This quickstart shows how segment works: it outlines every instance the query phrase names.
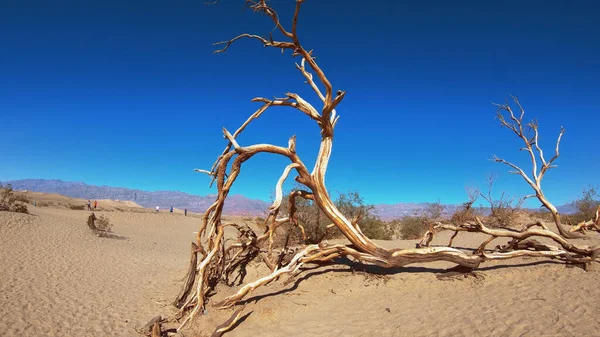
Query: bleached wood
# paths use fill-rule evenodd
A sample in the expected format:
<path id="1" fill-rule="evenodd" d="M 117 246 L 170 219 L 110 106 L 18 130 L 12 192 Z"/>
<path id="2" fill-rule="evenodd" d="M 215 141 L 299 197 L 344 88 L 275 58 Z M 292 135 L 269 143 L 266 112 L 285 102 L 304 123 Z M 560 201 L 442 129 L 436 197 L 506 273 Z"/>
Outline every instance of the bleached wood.
<path id="1" fill-rule="evenodd" d="M 600 248 L 575 245 L 568 240 L 574 234 L 561 227 L 559 214 L 542 192 L 541 179 L 559 155 L 559 146 L 564 130 L 559 135 L 554 156 L 547 162 L 539 145 L 538 123 L 529 123 L 535 133 L 531 140 L 525 135 L 523 122 L 524 110 L 518 100 L 513 98 L 521 113 L 517 116 L 508 104 L 499 106 L 498 115 L 502 125 L 513 131 L 524 143 L 532 163 L 532 177 L 514 163 L 495 157 L 497 161 L 512 167 L 531 187 L 542 204 L 552 212 L 560 234 L 552 232 L 541 223 L 530 224 L 519 231 L 515 230 L 489 228 L 476 217 L 474 222 L 457 225 L 433 223 L 417 247 L 410 249 L 385 249 L 364 235 L 358 224 L 359 218 L 349 219 L 336 207 L 328 193 L 325 179 L 332 152 L 335 128 L 340 117 L 337 108 L 345 96 L 344 90 L 333 91 L 332 85 L 310 50 L 305 49 L 299 39 L 297 27 L 302 0 L 297 0 L 290 30 L 286 29 L 279 20 L 279 16 L 268 4 L 266 0 L 247 0 L 248 7 L 269 17 L 286 41 L 277 41 L 272 38 L 249 34 L 243 34 L 216 44 L 223 47 L 214 53 L 226 52 L 237 40 L 246 39 L 258 41 L 265 47 L 291 50 L 292 56 L 302 58 L 296 66 L 323 105 L 318 108 L 296 93 L 286 93 L 284 98 L 270 98 L 256 97 L 251 101 L 263 103 L 233 134 L 223 127 L 223 133 L 228 143 L 209 170 L 196 170 L 211 176 L 211 185 L 216 182 L 218 192 L 214 202 L 205 212 L 196 237 L 197 250 L 200 254 L 195 270 L 197 283 L 193 294 L 183 305 L 180 311 L 184 316 L 178 330 L 182 329 L 191 319 L 203 312 L 218 282 L 225 280 L 235 267 L 244 262 L 258 256 L 269 266 L 270 273 L 244 285 L 234 294 L 221 300 L 216 306 L 226 308 L 234 306 L 256 289 L 287 275 L 291 278 L 301 273 L 305 265 L 326 263 L 340 257 L 345 257 L 355 262 L 387 268 L 396 268 L 416 263 L 448 261 L 470 270 L 489 260 L 500 260 L 521 257 L 558 258 L 566 262 L 584 264 L 594 260 L 600 252 Z M 286 158 L 289 162 L 276 184 L 275 199 L 264 222 L 265 232 L 259 235 L 249 227 L 231 223 L 222 223 L 222 214 L 226 199 L 245 162 L 261 152 Z M 276 107 L 285 107 L 300 111 L 316 123 L 320 131 L 320 146 L 313 168 L 310 172 L 297 153 L 295 136 L 289 138 L 287 147 L 270 144 L 242 145 L 238 137 L 247 126 L 269 109 Z M 299 229 L 306 240 L 304 229 L 297 221 L 297 210 L 295 202 L 297 196 L 313 201 L 332 223 L 326 229 L 336 227 L 347 239 L 349 244 L 329 244 L 325 242 L 301 247 L 294 255 L 288 245 L 289 234 L 275 261 L 270 259 L 277 227 L 291 223 Z M 482 243 L 474 253 L 451 247 L 453 238 L 462 231 L 482 234 Z M 289 195 L 290 208 L 288 214 L 280 214 L 283 200 L 283 184 L 290 174 L 295 174 L 295 180 L 302 186 Z M 441 230 L 455 231 L 447 247 L 428 247 L 434 235 Z M 224 228 L 230 226 L 239 231 L 239 238 L 230 243 L 223 238 Z M 220 333 L 232 327 L 240 317 L 241 309 L 215 331 Z M 487 245 L 497 238 L 509 238 L 509 243 L 492 251 L 486 251 Z M 554 241 L 558 246 L 539 244 L 534 238 L 546 238 Z M 535 150 L 539 155 L 542 167 L 539 171 Z M 286 264 L 283 257 L 293 255 Z M 509 113 L 504 117 L 501 112 Z"/>

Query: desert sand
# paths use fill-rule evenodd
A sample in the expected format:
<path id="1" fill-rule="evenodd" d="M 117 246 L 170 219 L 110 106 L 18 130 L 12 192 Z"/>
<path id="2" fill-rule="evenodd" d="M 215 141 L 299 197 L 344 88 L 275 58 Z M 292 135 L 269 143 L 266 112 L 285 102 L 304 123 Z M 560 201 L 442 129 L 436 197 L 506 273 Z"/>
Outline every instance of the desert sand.
<path id="1" fill-rule="evenodd" d="M 486 263 L 477 272 L 477 277 L 437 278 L 453 264 L 440 262 L 371 274 L 341 264 L 307 270 L 286 286 L 282 280 L 258 289 L 248 297 L 244 320 L 226 336 L 585 336 L 600 336 L 600 277 L 598 265 L 589 272 L 551 260 L 530 258 Z M 176 311 L 170 304 L 179 291 L 188 266 L 190 244 L 201 221 L 197 215 L 170 214 L 166 209 L 159 214 L 131 203 L 103 201 L 97 215 L 104 214 L 110 218 L 115 238 L 96 237 L 86 226 L 88 211 L 67 209 L 64 204 L 75 202 L 63 196 L 38 195 L 37 200 L 55 201 L 48 207 L 30 207 L 30 215 L 0 211 L 0 268 L 0 336 L 140 336 L 136 331 L 157 315 L 170 316 Z M 234 310 L 219 310 L 209 307 L 182 336 L 209 336 L 215 327 L 227 319 Z M 483 239 L 467 232 L 456 237 L 455 247 L 476 248 Z M 267 273 L 265 267 L 257 262 L 251 264 L 245 282 Z M 377 241 L 384 247 L 414 247 L 415 240 Z M 216 301 L 238 289 L 220 286 Z M 449 234 L 438 234 L 432 244 L 446 244 Z M 600 244 L 600 238 L 592 233 L 592 239 L 578 242 L 587 245 Z"/>

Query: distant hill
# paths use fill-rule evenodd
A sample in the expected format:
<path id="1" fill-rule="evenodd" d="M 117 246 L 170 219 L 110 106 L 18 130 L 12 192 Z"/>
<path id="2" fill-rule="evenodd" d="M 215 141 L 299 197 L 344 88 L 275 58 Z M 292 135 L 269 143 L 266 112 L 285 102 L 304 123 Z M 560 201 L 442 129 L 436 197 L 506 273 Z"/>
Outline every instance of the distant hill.
<path id="1" fill-rule="evenodd" d="M 181 209 L 186 208 L 193 212 L 204 212 L 215 200 L 215 196 L 201 196 L 175 191 L 156 191 L 152 192 L 134 189 L 115 187 L 90 185 L 82 182 L 70 182 L 54 179 L 50 180 L 40 179 L 24 179 L 26 180 L 4 181 L 3 184 L 11 184 L 14 189 L 59 194 L 74 198 L 91 199 L 99 199 L 124 200 L 132 201 L 144 207 L 154 208 L 158 204 L 163 210 L 172 206 Z M 241 195 L 230 195 L 225 204 L 224 213 L 230 215 L 242 215 L 257 216 L 262 214 L 271 204 L 261 200 L 251 199 Z"/>
<path id="2" fill-rule="evenodd" d="M 156 191 L 152 192 L 127 188 L 91 185 L 81 182 L 70 182 L 54 179 L 50 180 L 40 179 L 27 179 L 23 180 L 6 181 L 2 184 L 11 184 L 15 189 L 49 193 L 58 193 L 72 198 L 124 200 L 132 201 L 142 206 L 152 208 L 158 205 L 163 209 L 173 206 L 181 209 L 185 208 L 194 212 L 204 212 L 215 200 L 215 195 L 201 196 L 175 191 Z M 251 199 L 239 194 L 229 196 L 225 204 L 224 213 L 230 215 L 263 216 L 271 203 L 257 199 Z M 426 203 L 399 203 L 397 204 L 381 204 L 375 205 L 375 213 L 384 220 L 389 220 L 408 215 L 413 215 L 425 209 L 430 204 Z M 561 214 L 570 214 L 576 211 L 575 205 L 571 203 L 557 207 Z M 443 215 L 451 215 L 460 205 L 444 205 Z"/>

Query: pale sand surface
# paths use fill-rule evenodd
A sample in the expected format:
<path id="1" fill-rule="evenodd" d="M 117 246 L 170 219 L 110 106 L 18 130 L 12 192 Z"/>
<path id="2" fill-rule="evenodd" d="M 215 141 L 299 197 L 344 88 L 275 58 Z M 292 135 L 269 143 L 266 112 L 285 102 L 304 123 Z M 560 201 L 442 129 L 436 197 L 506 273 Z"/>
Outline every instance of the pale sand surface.
<path id="1" fill-rule="evenodd" d="M 240 325 L 226 336 L 584 336 L 600 336 L 600 265 L 588 272 L 551 261 L 536 259 L 520 259 L 485 264 L 479 272 L 482 277 L 457 280 L 437 280 L 436 275 L 452 264 L 438 263 L 411 266 L 382 276 L 373 276 L 360 272 L 352 273 L 347 265 L 339 265 L 306 271 L 286 287 L 281 280 L 251 293 L 244 313 L 250 313 Z M 156 314 L 169 315 L 175 311 L 169 304 L 178 293 L 187 269 L 190 243 L 200 222 L 199 217 L 165 213 L 156 214 L 149 210 L 95 212 L 107 215 L 113 224 L 113 231 L 122 238 L 98 238 L 86 226 L 87 211 L 30 206 L 32 215 L 0 212 L 0 336 L 136 336 L 135 327 L 141 327 Z M 184 336 L 209 336 L 213 328 L 228 318 L 233 310 L 218 310 L 208 307 L 208 315 L 199 318 Z M 482 239 L 467 232 L 456 237 L 455 247 L 476 247 Z M 263 265 L 253 262 L 245 281 L 252 281 L 266 272 Z M 415 241 L 380 242 L 387 247 L 414 247 Z M 237 289 L 220 286 L 216 301 Z M 449 235 L 442 234 L 432 244 L 445 244 Z M 598 236 L 582 244 L 599 244 Z"/>

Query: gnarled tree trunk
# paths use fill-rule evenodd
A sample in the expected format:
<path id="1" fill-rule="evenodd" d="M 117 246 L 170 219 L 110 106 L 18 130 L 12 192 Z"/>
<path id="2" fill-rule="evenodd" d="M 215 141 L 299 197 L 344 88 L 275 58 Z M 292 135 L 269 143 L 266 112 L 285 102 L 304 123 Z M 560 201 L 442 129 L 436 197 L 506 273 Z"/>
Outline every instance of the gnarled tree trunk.
<path id="1" fill-rule="evenodd" d="M 215 53 L 224 52 L 238 39 L 253 39 L 268 47 L 291 51 L 293 57 L 300 57 L 300 62 L 296 66 L 323 105 L 318 109 L 296 93 L 286 93 L 285 97 L 272 99 L 258 97 L 251 100 L 262 104 L 232 135 L 228 130 L 222 129 L 228 145 L 210 170 L 196 170 L 208 174 L 217 185 L 218 193 L 215 201 L 205 212 L 196 240 L 197 250 L 201 256 L 196 263 L 193 251 L 190 272 L 183 290 L 176 302 L 183 318 L 179 330 L 193 317 L 204 311 L 208 293 L 235 270 L 256 256 L 270 259 L 270 274 L 242 286 L 237 293 L 221 300 L 216 306 L 224 308 L 233 306 L 255 289 L 287 274 L 296 275 L 305 264 L 326 262 L 342 256 L 362 263 L 386 267 L 399 267 L 414 263 L 437 261 L 448 261 L 470 269 L 477 268 L 483 261 L 513 258 L 521 256 L 559 258 L 572 263 L 588 263 L 594 260 L 600 250 L 596 247 L 579 247 L 566 240 L 578 235 L 563 228 L 557 210 L 545 197 L 541 188 L 541 179 L 559 155 L 558 148 L 563 132 L 559 136 L 556 147 L 556 155 L 547 163 L 537 142 L 537 124 L 530 123 L 535 139 L 529 139 L 525 134 L 522 123 L 523 111 L 519 103 L 515 100 L 521 110 L 520 118 L 516 117 L 509 105 L 500 105 L 499 114 L 501 122 L 524 140 L 533 164 L 533 178 L 528 177 L 522 169 L 502 159 L 495 159 L 514 168 L 533 189 L 538 200 L 552 212 L 559 233 L 554 233 L 540 224 L 528 226 L 521 231 L 489 228 L 479 220 L 459 225 L 434 224 L 418 248 L 389 250 L 379 246 L 363 234 L 358 225 L 344 216 L 331 200 L 325 184 L 325 178 L 332 151 L 335 127 L 339 118 L 336 109 L 346 94 L 341 90 L 334 91 L 332 85 L 315 60 L 312 50 L 305 49 L 299 40 L 297 29 L 299 14 L 303 0 L 297 0 L 290 30 L 284 28 L 276 12 L 264 0 L 246 1 L 249 7 L 270 17 L 284 40 L 280 41 L 251 34 L 242 34 L 230 40 L 216 43 L 224 47 Z M 259 153 L 268 153 L 285 157 L 290 161 L 276 184 L 276 197 L 265 222 L 266 230 L 261 236 L 236 224 L 222 222 L 223 206 L 230 190 L 239 175 L 243 163 Z M 321 132 L 320 148 L 314 168 L 310 172 L 296 152 L 295 136 L 289 139 L 287 147 L 265 144 L 242 146 L 237 142 L 238 135 L 254 120 L 259 118 L 268 108 L 292 108 L 308 116 L 317 124 Z M 297 197 L 312 200 L 349 241 L 349 245 L 320 243 L 306 246 L 292 257 L 289 263 L 280 266 L 280 255 L 271 254 L 275 229 L 284 224 L 290 224 L 303 231 L 296 219 L 294 203 Z M 481 233 L 484 241 L 476 252 L 470 253 L 451 247 L 427 247 L 435 232 L 443 229 Z M 280 214 L 280 207 L 283 202 L 282 184 L 293 171 L 296 175 L 295 180 L 303 187 L 291 193 L 289 214 Z M 510 244 L 499 251 L 485 252 L 486 245 L 497 238 L 510 238 Z M 223 235 L 226 226 L 233 226 L 241 232 L 237 242 L 226 244 Z M 553 240 L 558 246 L 543 245 L 527 239 L 543 237 Z M 538 173 L 534 145 L 542 164 Z M 502 111 L 509 112 L 511 123 L 503 119 Z M 236 312 L 233 318 L 240 318 L 240 312 Z M 228 322 L 223 328 L 229 327 L 234 323 Z M 186 299 L 191 291 L 193 296 Z"/>

